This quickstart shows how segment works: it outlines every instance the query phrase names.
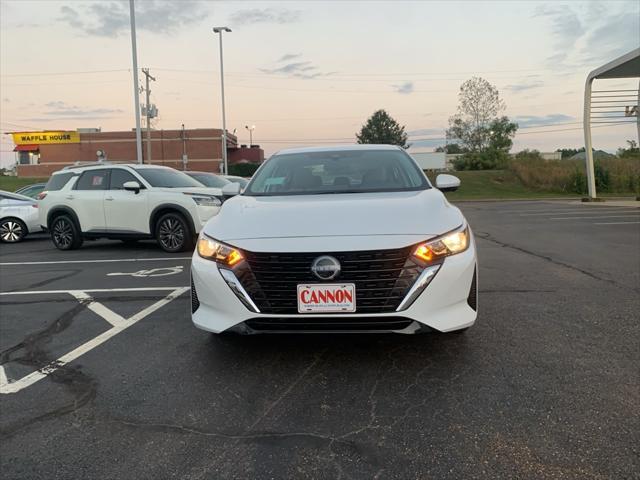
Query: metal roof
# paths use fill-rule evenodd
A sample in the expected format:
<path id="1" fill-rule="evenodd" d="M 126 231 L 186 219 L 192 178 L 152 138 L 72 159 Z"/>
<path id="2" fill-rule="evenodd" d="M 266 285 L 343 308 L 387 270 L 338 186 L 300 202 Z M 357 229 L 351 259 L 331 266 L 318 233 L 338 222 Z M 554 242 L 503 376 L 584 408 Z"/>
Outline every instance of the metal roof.
<path id="1" fill-rule="evenodd" d="M 594 70 L 588 75 L 588 79 L 604 79 L 640 77 L 640 48 L 638 48 L 630 52 L 629 52 Z"/>

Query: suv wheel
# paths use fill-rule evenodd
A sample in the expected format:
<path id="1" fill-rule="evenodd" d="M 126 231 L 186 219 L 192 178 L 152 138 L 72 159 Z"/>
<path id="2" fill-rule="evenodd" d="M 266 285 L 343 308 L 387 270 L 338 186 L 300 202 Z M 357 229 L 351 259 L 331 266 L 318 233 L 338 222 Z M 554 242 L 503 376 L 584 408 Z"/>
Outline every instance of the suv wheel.
<path id="1" fill-rule="evenodd" d="M 7 243 L 15 243 L 19 242 L 24 238 L 27 233 L 27 228 L 25 224 L 20 220 L 15 218 L 7 218 L 0 221 L 0 241 Z"/>
<path id="2" fill-rule="evenodd" d="M 167 213 L 161 217 L 157 223 L 156 230 L 156 237 L 162 249 L 168 252 L 173 253 L 187 250 L 193 247 L 192 236 L 186 221 L 183 216 L 177 213 Z"/>
<path id="3" fill-rule="evenodd" d="M 83 240 L 77 227 L 73 220 L 68 215 L 61 215 L 54 219 L 51 225 L 51 237 L 54 244 L 59 250 L 69 250 L 78 248 L 82 245 Z"/>

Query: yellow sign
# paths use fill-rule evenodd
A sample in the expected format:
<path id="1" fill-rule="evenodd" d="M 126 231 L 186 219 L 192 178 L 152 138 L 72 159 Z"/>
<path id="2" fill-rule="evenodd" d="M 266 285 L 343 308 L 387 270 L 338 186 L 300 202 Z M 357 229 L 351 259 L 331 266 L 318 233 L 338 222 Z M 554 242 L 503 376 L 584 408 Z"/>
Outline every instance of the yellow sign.
<path id="1" fill-rule="evenodd" d="M 48 132 L 28 132 L 12 133 L 13 140 L 15 145 L 22 145 L 35 144 L 39 145 L 44 144 L 80 143 L 80 136 L 78 132 L 72 131 L 50 131 Z"/>

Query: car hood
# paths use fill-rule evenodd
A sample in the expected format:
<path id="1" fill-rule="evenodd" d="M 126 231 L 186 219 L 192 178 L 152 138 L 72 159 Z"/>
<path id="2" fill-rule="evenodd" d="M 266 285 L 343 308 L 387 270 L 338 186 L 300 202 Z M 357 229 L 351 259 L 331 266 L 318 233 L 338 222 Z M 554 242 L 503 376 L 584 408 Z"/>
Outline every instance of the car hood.
<path id="1" fill-rule="evenodd" d="M 433 188 L 421 191 L 347 194 L 279 196 L 270 197 L 236 196 L 225 202 L 219 214 L 211 219 L 204 228 L 205 234 L 219 240 L 232 242 L 236 240 L 305 237 L 327 237 L 382 236 L 395 235 L 428 238 L 453 230 L 465 221 L 461 213 L 456 207 L 449 204 L 439 190 Z"/>

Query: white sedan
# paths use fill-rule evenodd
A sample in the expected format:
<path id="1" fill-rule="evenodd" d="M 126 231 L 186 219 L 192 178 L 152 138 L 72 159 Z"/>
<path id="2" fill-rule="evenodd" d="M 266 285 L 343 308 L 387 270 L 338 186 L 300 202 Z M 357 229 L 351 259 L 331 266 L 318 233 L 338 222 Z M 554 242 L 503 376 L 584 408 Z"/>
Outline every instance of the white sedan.
<path id="1" fill-rule="evenodd" d="M 441 191 L 455 190 L 461 182 L 451 175 L 438 175 L 435 189 L 412 158 L 402 148 L 386 145 L 347 146 L 283 150 L 271 157 L 256 173 L 243 193 L 227 200 L 218 214 L 207 223 L 200 235 L 192 263 L 192 320 L 196 327 L 216 333 L 228 331 L 247 334 L 282 332 L 382 332 L 415 333 L 432 330 L 443 332 L 462 331 L 474 324 L 477 316 L 477 256 L 471 228 L 458 208 L 449 204 Z"/>
<path id="2" fill-rule="evenodd" d="M 38 204 L 36 200 L 23 195 L 8 192 L 0 190 L 0 241 L 4 243 L 15 243 L 21 241 L 28 234 L 42 231 L 39 221 L 38 214 Z"/>

